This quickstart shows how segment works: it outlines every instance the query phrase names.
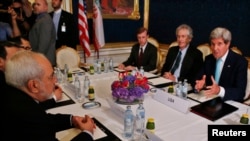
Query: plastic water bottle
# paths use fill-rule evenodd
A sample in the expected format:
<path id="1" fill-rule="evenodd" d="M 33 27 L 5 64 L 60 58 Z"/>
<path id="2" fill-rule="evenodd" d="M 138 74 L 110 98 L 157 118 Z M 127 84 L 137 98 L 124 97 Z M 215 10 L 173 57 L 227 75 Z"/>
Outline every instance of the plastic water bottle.
<path id="1" fill-rule="evenodd" d="M 97 73 L 100 74 L 101 74 L 101 61 L 98 60 L 97 65 Z"/>
<path id="2" fill-rule="evenodd" d="M 141 134 L 142 133 L 144 132 L 145 120 L 145 110 L 143 106 L 143 103 L 139 103 L 139 105 L 137 109 L 136 110 L 136 131 Z"/>
<path id="3" fill-rule="evenodd" d="M 182 88 L 182 97 L 185 99 L 187 99 L 188 89 L 188 84 L 187 79 L 184 79 L 183 85 Z"/>
<path id="4" fill-rule="evenodd" d="M 88 90 L 90 85 L 90 81 L 88 77 L 89 76 L 85 76 L 84 83 L 84 95 L 87 99 L 88 97 Z"/>
<path id="5" fill-rule="evenodd" d="M 74 83 L 75 89 L 75 98 L 76 98 L 78 102 L 83 102 L 83 97 L 81 93 L 80 81 L 78 76 L 76 76 L 75 79 Z"/>
<path id="6" fill-rule="evenodd" d="M 128 105 L 125 112 L 124 117 L 124 137 L 128 139 L 131 139 L 133 137 L 133 133 L 134 127 L 133 128 L 134 122 L 134 118 L 133 113 L 131 109 L 131 107 L 132 106 Z"/>
<path id="7" fill-rule="evenodd" d="M 113 59 L 111 57 L 109 60 L 109 68 L 110 72 L 113 72 L 114 68 L 113 67 Z"/>
<path id="8" fill-rule="evenodd" d="M 179 80 L 176 86 L 176 96 L 181 97 L 182 97 L 182 82 L 180 81 Z"/>
<path id="9" fill-rule="evenodd" d="M 64 74 L 63 81 L 64 83 L 67 82 L 68 78 L 68 73 L 69 69 L 67 64 L 65 64 L 64 67 Z"/>
<path id="10" fill-rule="evenodd" d="M 140 73 L 143 77 L 144 75 L 144 69 L 142 65 L 140 68 Z"/>
<path id="11" fill-rule="evenodd" d="M 109 64 L 106 58 L 104 60 L 104 71 L 106 74 L 109 70 Z"/>

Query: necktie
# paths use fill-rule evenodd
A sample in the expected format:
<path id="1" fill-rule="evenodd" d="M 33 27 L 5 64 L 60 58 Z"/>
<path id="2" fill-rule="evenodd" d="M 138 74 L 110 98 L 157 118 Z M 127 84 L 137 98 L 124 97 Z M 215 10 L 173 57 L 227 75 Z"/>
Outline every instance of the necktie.
<path id="1" fill-rule="evenodd" d="M 140 51 L 138 61 L 138 65 L 141 66 L 142 65 L 143 55 L 143 49 L 144 48 L 140 47 Z"/>
<path id="2" fill-rule="evenodd" d="M 175 71 L 179 66 L 181 58 L 181 54 L 182 54 L 180 50 L 177 56 L 174 64 L 170 72 L 171 72 L 173 75 Z"/>
<path id="3" fill-rule="evenodd" d="M 220 75 L 221 71 L 220 71 L 222 60 L 221 59 L 217 59 L 216 62 L 215 76 L 215 80 L 217 83 L 218 84 L 219 83 Z"/>

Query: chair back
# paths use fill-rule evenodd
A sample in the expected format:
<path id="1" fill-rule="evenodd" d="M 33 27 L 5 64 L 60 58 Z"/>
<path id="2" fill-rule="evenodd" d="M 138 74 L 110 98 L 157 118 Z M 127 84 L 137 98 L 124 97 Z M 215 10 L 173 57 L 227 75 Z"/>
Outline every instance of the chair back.
<path id="1" fill-rule="evenodd" d="M 152 71 L 149 72 L 152 73 L 156 74 L 160 72 L 162 67 L 162 63 L 160 62 L 162 62 L 162 58 L 161 51 L 159 47 L 159 43 L 155 38 L 151 37 L 149 37 L 148 40 L 148 42 L 154 45 L 157 49 L 157 60 L 156 69 Z"/>
<path id="2" fill-rule="evenodd" d="M 239 49 L 235 46 L 231 48 L 231 50 L 238 54 L 242 55 L 242 53 L 240 49 Z"/>
<path id="3" fill-rule="evenodd" d="M 63 69 L 64 69 L 64 65 L 67 64 L 69 69 L 72 68 L 79 68 L 80 64 L 80 57 L 77 51 L 74 49 L 70 47 L 64 46 L 61 47 L 56 50 L 56 64 L 58 68 Z"/>
<path id="4" fill-rule="evenodd" d="M 202 52 L 203 56 L 203 60 L 205 60 L 205 57 L 208 55 L 212 53 L 212 52 L 208 43 L 205 43 L 200 45 L 196 48 L 198 49 Z"/>
<path id="5" fill-rule="evenodd" d="M 178 46 L 178 42 L 176 41 L 174 41 L 169 45 L 169 49 L 171 47 Z"/>

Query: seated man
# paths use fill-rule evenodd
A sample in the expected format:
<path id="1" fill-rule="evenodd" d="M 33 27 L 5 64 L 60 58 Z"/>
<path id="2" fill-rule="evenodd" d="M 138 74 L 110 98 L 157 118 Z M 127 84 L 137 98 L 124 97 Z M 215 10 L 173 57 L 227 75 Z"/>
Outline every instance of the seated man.
<path id="1" fill-rule="evenodd" d="M 176 46 L 169 48 L 164 65 L 163 66 L 161 74 L 163 77 L 171 80 L 175 82 L 180 81 L 184 81 L 182 80 L 187 79 L 189 83 L 194 82 L 194 78 L 199 70 L 202 66 L 203 62 L 202 53 L 197 49 L 189 43 L 192 41 L 193 36 L 193 32 L 191 27 L 185 24 L 181 24 L 183 25 L 178 26 L 176 30 L 176 36 L 178 44 L 178 46 Z"/>
<path id="2" fill-rule="evenodd" d="M 5 90 L 5 94 L 2 95 L 4 100 L 5 101 L 1 102 L 3 109 L 3 121 L 9 124 L 4 124 L 3 138 L 10 140 L 40 141 L 57 141 L 56 132 L 74 127 L 79 129 L 83 131 L 78 136 L 73 139 L 73 141 L 77 140 L 93 141 L 92 135 L 94 131 L 95 127 L 94 121 L 87 115 L 84 117 L 79 116 L 75 116 L 68 114 L 50 114 L 45 111 L 38 103 L 45 101 L 50 97 L 52 93 L 55 88 L 56 79 L 54 75 L 54 71 L 50 62 L 43 54 L 30 51 L 19 51 L 7 61 L 6 65 L 5 74 L 7 84 L 8 84 Z M 12 127 L 23 128 L 13 135 L 8 135 L 13 132 L 13 128 L 9 128 Z"/>
<path id="3" fill-rule="evenodd" d="M 210 37 L 210 45 L 212 53 L 211 55 L 206 56 L 203 69 L 201 71 L 198 75 L 195 87 L 196 90 L 199 91 L 205 88 L 204 93 L 207 97 L 210 97 L 216 95 L 220 96 L 223 100 L 234 100 L 239 102 L 243 102 L 244 97 L 246 88 L 247 80 L 247 71 L 248 63 L 246 59 L 242 56 L 234 52 L 229 49 L 231 41 L 231 33 L 227 28 L 217 27 L 211 32 Z"/>
<path id="4" fill-rule="evenodd" d="M 0 87 L 1 89 L 5 87 L 6 85 L 5 78 L 4 74 L 6 61 L 10 59 L 16 52 L 23 50 L 31 50 L 31 48 L 28 40 L 24 37 L 19 36 L 11 39 L 9 40 L 11 41 L 4 41 L 0 42 Z M 48 109 L 54 107 L 56 103 L 56 101 L 61 99 L 62 97 L 62 89 L 59 87 L 57 87 L 54 91 L 52 97 L 45 101 L 40 103 L 42 106 L 43 104 L 44 109 Z"/>
<path id="5" fill-rule="evenodd" d="M 138 43 L 137 43 L 132 47 L 129 58 L 124 62 L 120 64 L 119 64 L 118 68 L 121 69 L 131 71 L 129 70 L 134 70 L 135 68 L 140 69 L 141 67 L 142 66 L 144 70 L 148 72 L 153 70 L 156 69 L 157 59 L 157 48 L 153 45 L 151 43 L 147 42 L 148 36 L 148 31 L 146 28 L 142 27 L 143 28 L 139 28 L 137 34 Z"/>

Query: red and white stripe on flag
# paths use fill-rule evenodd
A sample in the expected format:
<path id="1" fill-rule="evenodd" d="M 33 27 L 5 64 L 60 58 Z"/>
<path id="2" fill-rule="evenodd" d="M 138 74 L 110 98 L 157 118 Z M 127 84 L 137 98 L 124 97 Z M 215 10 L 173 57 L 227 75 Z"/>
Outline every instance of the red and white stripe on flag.
<path id="1" fill-rule="evenodd" d="M 98 49 L 104 46 L 105 44 L 104 34 L 103 25 L 103 20 L 102 15 L 100 9 L 100 4 L 98 0 L 93 0 L 93 43 L 95 48 L 95 52 L 96 51 L 100 50 Z"/>
<path id="2" fill-rule="evenodd" d="M 88 29 L 87 14 L 87 10 L 86 1 L 84 0 L 79 0 L 78 7 L 78 23 L 79 33 L 79 37 L 80 45 L 82 46 L 85 53 L 87 57 L 89 57 L 91 53 L 90 47 L 89 36 Z"/>

